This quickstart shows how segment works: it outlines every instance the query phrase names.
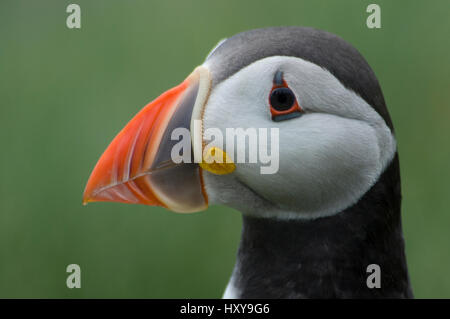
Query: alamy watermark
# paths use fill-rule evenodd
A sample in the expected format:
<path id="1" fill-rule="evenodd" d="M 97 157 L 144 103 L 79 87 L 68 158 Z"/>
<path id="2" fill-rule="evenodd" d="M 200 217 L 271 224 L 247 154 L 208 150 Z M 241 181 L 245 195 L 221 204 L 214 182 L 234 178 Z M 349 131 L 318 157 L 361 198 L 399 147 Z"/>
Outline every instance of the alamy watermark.
<path id="1" fill-rule="evenodd" d="M 381 267 L 377 264 L 371 264 L 367 266 L 366 271 L 366 272 L 370 274 L 367 278 L 366 280 L 366 284 L 369 289 L 377 288 L 381 288 Z"/>
<path id="2" fill-rule="evenodd" d="M 371 4 L 367 6 L 366 11 L 366 12 L 371 14 L 367 17 L 366 24 L 369 29 L 377 28 L 377 29 L 381 28 L 381 9 L 379 5 L 377 4 Z"/>
<path id="3" fill-rule="evenodd" d="M 261 174 L 274 174 L 278 172 L 279 166 L 279 128 L 226 128 L 224 133 L 220 128 L 206 128 L 203 134 L 203 138 L 209 142 L 205 145 L 194 145 L 193 153 L 202 154 L 201 158 L 192 157 L 192 150 L 191 132 L 186 128 L 176 128 L 172 131 L 171 140 L 179 141 L 171 148 L 171 158 L 173 162 L 177 164 L 184 163 L 199 163 L 203 162 L 210 163 L 242 163 L 261 164 L 260 171 Z M 220 153 L 214 154 L 211 156 L 206 156 L 208 152 L 212 147 L 224 150 L 227 156 L 223 157 Z M 201 120 L 194 120 L 194 126 L 201 126 Z"/>
<path id="4" fill-rule="evenodd" d="M 71 264 L 66 267 L 66 273 L 70 273 L 67 277 L 66 282 L 66 286 L 70 289 L 77 288 L 81 288 L 81 269 L 79 265 L 77 264 Z"/>
<path id="5" fill-rule="evenodd" d="M 66 26 L 70 29 L 80 29 L 81 27 L 81 9 L 79 5 L 77 4 L 69 4 L 66 9 L 66 13 L 70 13 L 68 16 L 66 20 Z"/>

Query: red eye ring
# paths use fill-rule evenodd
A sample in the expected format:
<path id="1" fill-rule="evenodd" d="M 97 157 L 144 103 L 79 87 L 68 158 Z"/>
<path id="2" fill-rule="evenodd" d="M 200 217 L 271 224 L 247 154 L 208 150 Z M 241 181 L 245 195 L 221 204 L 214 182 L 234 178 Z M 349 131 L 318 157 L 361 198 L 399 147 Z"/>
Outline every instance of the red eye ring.
<path id="1" fill-rule="evenodd" d="M 278 70 L 274 77 L 273 86 L 270 92 L 269 97 L 270 112 L 271 112 L 273 122 L 274 121 L 279 121 L 301 116 L 303 112 L 302 108 L 300 107 L 294 94 L 287 84 L 283 77 L 283 73 Z"/>

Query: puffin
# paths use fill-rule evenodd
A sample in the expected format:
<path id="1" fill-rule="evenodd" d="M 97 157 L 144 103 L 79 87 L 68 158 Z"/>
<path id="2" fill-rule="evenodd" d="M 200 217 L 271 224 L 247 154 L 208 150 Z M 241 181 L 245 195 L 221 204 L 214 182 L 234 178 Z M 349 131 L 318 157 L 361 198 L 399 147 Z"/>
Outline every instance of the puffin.
<path id="1" fill-rule="evenodd" d="M 225 205 L 242 212 L 242 231 L 234 268 L 223 298 L 412 298 L 413 294 L 408 274 L 401 220 L 401 189 L 399 159 L 393 125 L 378 81 L 372 69 L 357 49 L 337 35 L 310 27 L 289 26 L 258 29 L 242 32 L 219 42 L 200 65 L 180 84 L 167 91 L 140 110 L 117 135 L 103 153 L 94 168 L 85 187 L 83 203 L 103 201 L 161 206 L 175 212 L 188 213 L 206 210 L 209 205 Z M 254 128 L 267 128 L 265 143 L 260 143 L 279 160 L 276 169 L 263 174 L 263 161 L 248 161 L 250 137 L 245 135 L 242 144 L 212 138 L 211 129 L 225 135 L 228 128 L 240 128 L 242 132 Z M 377 285 L 370 285 L 373 266 L 377 269 Z M 239 161 L 229 153 L 244 152 L 245 156 Z M 272 131 L 277 133 L 273 140 L 267 137 Z"/>

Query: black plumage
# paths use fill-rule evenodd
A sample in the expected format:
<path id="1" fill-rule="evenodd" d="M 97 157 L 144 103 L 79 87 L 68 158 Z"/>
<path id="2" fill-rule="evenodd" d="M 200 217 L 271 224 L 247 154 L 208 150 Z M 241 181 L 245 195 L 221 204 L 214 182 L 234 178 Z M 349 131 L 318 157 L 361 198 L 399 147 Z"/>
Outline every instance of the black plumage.
<path id="1" fill-rule="evenodd" d="M 280 220 L 248 217 L 244 216 L 241 242 L 238 253 L 238 264 L 234 276 L 234 283 L 242 298 L 409 298 L 413 297 L 408 275 L 400 215 L 400 184 L 398 155 L 377 182 L 356 204 L 333 216 L 309 220 Z M 368 288 L 366 281 L 369 274 L 365 271 L 370 264 L 378 264 L 381 269 L 381 288 Z"/>
<path id="2" fill-rule="evenodd" d="M 362 55 L 350 44 L 338 36 L 328 32 L 312 28 L 291 26 L 293 27 L 275 27 L 251 30 L 234 35 L 217 47 L 207 59 L 213 61 L 210 65 L 213 76 L 213 85 L 216 85 L 251 63 L 270 56 L 287 56 L 298 57 L 318 65 L 332 73 L 344 86 L 358 94 L 379 113 L 389 127 L 393 131 L 393 126 L 377 79 L 373 71 Z"/>

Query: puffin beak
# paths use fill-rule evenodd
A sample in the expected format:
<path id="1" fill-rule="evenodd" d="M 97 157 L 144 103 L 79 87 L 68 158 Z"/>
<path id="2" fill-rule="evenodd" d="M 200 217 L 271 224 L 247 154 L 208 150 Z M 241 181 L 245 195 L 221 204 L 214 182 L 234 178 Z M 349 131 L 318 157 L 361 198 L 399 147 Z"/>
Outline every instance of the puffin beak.
<path id="1" fill-rule="evenodd" d="M 209 71 L 200 65 L 181 84 L 167 91 L 143 108 L 122 130 L 113 140 L 101 156 L 91 174 L 86 186 L 83 197 L 83 203 L 98 201 L 104 201 L 161 206 L 177 212 L 193 212 L 206 209 L 208 205 L 203 183 L 201 169 L 195 161 L 176 163 L 172 160 L 172 149 L 180 140 L 172 140 L 172 132 L 178 128 L 187 129 L 191 136 L 189 143 L 197 141 L 200 146 L 201 154 L 201 128 L 194 124 L 194 119 L 198 119 L 206 102 L 211 84 Z M 176 138 L 180 137 L 175 133 Z"/>

